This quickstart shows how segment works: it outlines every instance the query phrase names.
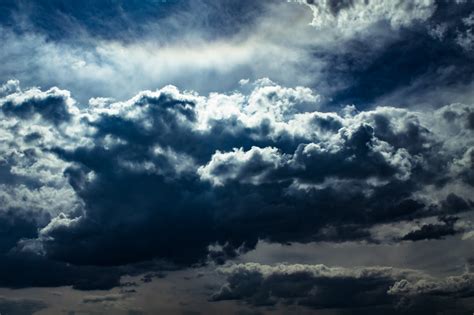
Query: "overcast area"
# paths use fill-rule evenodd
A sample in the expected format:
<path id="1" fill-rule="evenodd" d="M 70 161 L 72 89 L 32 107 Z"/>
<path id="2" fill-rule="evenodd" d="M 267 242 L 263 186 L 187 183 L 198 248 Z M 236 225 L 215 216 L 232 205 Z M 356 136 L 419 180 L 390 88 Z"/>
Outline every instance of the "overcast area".
<path id="1" fill-rule="evenodd" d="M 180 0 L 26 1 L 0 0 L 0 275 L 0 314 L 329 314 L 473 314 L 474 305 L 474 3 L 469 0 L 324 0 L 304 1 Z"/>

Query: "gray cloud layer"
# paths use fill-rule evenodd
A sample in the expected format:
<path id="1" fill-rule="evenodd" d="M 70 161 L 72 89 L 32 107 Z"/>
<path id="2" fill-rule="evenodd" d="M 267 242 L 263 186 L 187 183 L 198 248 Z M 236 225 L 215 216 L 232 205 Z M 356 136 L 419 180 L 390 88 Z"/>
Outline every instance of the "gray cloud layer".
<path id="1" fill-rule="evenodd" d="M 221 273 L 227 275 L 227 281 L 213 297 L 213 301 L 228 300 L 242 300 L 251 305 L 260 306 L 281 304 L 286 305 L 301 305 L 316 309 L 339 309 L 342 313 L 345 308 L 350 312 L 360 312 L 364 314 L 378 314 L 382 311 L 389 314 L 433 314 L 433 312 L 444 312 L 455 314 L 469 314 L 469 303 L 458 298 L 473 297 L 473 273 L 467 273 L 460 276 L 436 279 L 414 270 L 407 270 L 384 267 L 358 268 L 349 269 L 345 268 L 329 267 L 322 265 L 294 265 L 282 264 L 273 266 L 251 263 L 238 265 L 234 265 L 220 269 Z"/>

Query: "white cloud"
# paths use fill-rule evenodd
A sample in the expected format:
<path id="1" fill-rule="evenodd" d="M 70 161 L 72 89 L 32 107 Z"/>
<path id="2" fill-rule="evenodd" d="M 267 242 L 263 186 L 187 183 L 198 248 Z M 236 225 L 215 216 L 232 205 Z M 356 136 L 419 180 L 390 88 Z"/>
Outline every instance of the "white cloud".
<path id="1" fill-rule="evenodd" d="M 366 1 L 364 0 L 344 1 L 336 0 L 325 0 L 317 1 L 295 0 L 295 2 L 303 3 L 310 7 L 313 13 L 313 19 L 310 25 L 322 29 L 336 29 L 342 34 L 346 36 L 351 35 L 358 32 L 362 32 L 372 25 L 381 22 L 388 22 L 393 29 L 409 26 L 417 21 L 425 21 L 432 15 L 436 7 L 435 0 L 419 0 L 411 1 L 395 0 L 391 1 L 377 0 Z"/>

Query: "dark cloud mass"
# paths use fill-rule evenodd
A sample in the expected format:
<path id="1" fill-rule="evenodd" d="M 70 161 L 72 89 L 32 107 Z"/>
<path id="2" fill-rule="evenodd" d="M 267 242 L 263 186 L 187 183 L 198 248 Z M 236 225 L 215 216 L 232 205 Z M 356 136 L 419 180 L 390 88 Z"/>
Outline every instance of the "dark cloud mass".
<path id="1" fill-rule="evenodd" d="M 473 314 L 474 288 L 471 268 L 472 252 L 456 258 L 457 266 L 442 266 L 443 275 L 393 266 L 343 267 L 319 265 L 241 263 L 245 254 L 262 255 L 257 243 L 292 248 L 314 244 L 355 244 L 390 248 L 390 259 L 400 261 L 398 245 L 436 244 L 446 241 L 465 245 L 473 240 L 474 178 L 474 5 L 471 1 L 403 0 L 301 1 L 152 1 L 6 1 L 0 1 L 0 208 L 0 288 L 67 287 L 71 290 L 109 290 L 80 296 L 78 304 L 88 310 L 117 306 L 122 311 L 156 281 L 168 280 L 168 272 L 193 268 L 217 268 L 221 272 L 208 277 L 207 294 L 226 281 L 211 297 L 214 306 L 241 300 L 249 309 L 232 309 L 237 312 L 315 310 L 337 314 Z M 0 314 L 26 314 L 43 311 L 49 304 L 41 300 L 3 298 L 0 291 Z M 430 268 L 446 260 L 424 257 Z M 188 313 L 199 308 L 183 303 Z"/>
<path id="2" fill-rule="evenodd" d="M 343 314 L 347 313 L 360 312 L 364 314 L 378 314 L 382 311 L 388 314 L 433 314 L 433 312 L 444 312 L 448 314 L 470 314 L 469 303 L 460 299 L 456 302 L 455 297 L 472 297 L 472 273 L 467 273 L 461 276 L 451 277 L 441 280 L 432 279 L 428 276 L 412 270 L 400 270 L 382 267 L 347 269 L 343 268 L 331 268 L 324 265 L 282 265 L 272 266 L 248 263 L 243 265 L 236 265 L 225 268 L 221 268 L 221 272 L 227 275 L 227 283 L 213 296 L 213 300 L 242 300 L 249 304 L 258 306 L 283 304 L 288 305 L 292 304 L 303 305 L 313 309 L 323 309 L 332 308 L 341 310 Z"/>
<path id="3" fill-rule="evenodd" d="M 403 240 L 410 240 L 414 241 L 426 239 L 438 239 L 447 236 L 456 234 L 456 231 L 454 227 L 454 223 L 456 222 L 456 218 L 443 218 L 443 224 L 430 224 L 424 225 L 418 230 L 413 231 L 403 236 Z"/>
<path id="4" fill-rule="evenodd" d="M 385 107 L 360 112 L 349 106 L 339 113 L 299 110 L 300 104 L 310 104 L 317 109 L 319 99 L 311 90 L 300 87 L 287 89 L 266 79 L 255 83 L 251 93 L 213 94 L 207 97 L 180 91 L 171 86 L 155 91 L 145 91 L 124 102 L 94 104 L 84 109 L 78 108 L 68 92 L 56 88 L 46 92 L 36 89 L 20 90 L 1 99 L 5 135 L 16 140 L 3 146 L 4 153 L 13 157 L 5 162 L 13 177 L 20 175 L 29 179 L 3 185 L 19 194 L 37 194 L 46 188 L 57 194 L 69 196 L 55 214 L 47 205 L 38 210 L 46 219 L 28 217 L 27 201 L 9 201 L 3 205 L 7 223 L 16 233 L 2 239 L 7 257 L 14 251 L 40 253 L 48 259 L 80 265 L 121 265 L 156 258 L 165 259 L 180 265 L 190 265 L 204 261 L 208 254 L 208 246 L 217 243 L 235 250 L 250 250 L 260 238 L 280 242 L 307 242 L 325 238 L 332 228 L 334 239 L 371 238 L 370 233 L 361 232 L 373 225 L 406 219 L 436 217 L 446 212 L 461 213 L 472 209 L 471 196 L 450 194 L 444 197 L 436 191 L 450 191 L 452 186 L 472 187 L 469 179 L 459 175 L 469 171 L 470 165 L 464 162 L 472 145 L 472 130 L 467 127 L 467 116 L 455 112 L 473 112 L 473 106 L 456 104 L 428 113 Z M 404 236 L 408 240 L 434 238 L 459 233 L 454 228 L 456 219 L 445 218 L 443 224 L 428 224 Z M 345 224 L 360 232 L 337 236 Z M 38 165 L 38 173 L 24 170 L 31 165 Z M 50 178 L 43 178 L 42 173 L 51 173 Z M 430 186 L 431 192 L 422 191 Z"/>

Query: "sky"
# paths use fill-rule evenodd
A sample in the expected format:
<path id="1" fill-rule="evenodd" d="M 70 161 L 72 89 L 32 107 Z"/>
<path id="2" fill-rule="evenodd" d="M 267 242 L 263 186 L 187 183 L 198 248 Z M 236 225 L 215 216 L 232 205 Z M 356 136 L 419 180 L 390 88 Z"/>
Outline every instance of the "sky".
<path id="1" fill-rule="evenodd" d="M 215 314 L 255 315 L 266 314 L 319 314 L 324 315 L 369 314 L 472 314 L 474 306 L 474 1 L 468 0 L 102 0 L 98 1 L 0 0 L 0 314 L 177 314 L 182 315 Z"/>

